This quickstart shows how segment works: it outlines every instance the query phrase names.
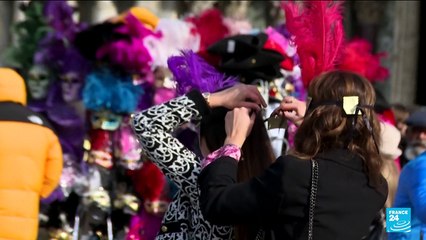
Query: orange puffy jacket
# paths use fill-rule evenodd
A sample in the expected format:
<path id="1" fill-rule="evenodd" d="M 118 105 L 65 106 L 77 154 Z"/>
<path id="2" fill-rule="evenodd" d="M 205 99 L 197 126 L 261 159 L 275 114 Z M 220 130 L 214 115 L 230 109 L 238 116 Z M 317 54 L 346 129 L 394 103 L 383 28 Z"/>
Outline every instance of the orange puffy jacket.
<path id="1" fill-rule="evenodd" d="M 57 186 L 61 175 L 63 162 L 61 147 L 57 137 L 47 123 L 42 117 L 26 108 L 26 94 L 24 80 L 13 70 L 6 68 L 0 68 L 0 239 L 27 240 L 33 240 L 37 238 L 39 206 L 40 196 L 47 197 Z"/>

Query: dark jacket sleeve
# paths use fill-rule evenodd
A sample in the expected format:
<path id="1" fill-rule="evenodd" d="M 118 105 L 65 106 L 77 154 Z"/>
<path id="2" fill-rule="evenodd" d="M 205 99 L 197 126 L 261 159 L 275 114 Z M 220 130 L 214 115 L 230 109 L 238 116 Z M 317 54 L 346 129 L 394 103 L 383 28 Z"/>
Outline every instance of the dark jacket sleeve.
<path id="1" fill-rule="evenodd" d="M 228 157 L 221 157 L 210 164 L 200 173 L 199 182 L 201 192 L 200 201 L 201 209 L 204 216 L 207 220 L 214 224 L 226 224 L 265 223 L 265 221 L 273 221 L 278 217 L 280 206 L 285 202 L 285 195 L 283 192 L 283 181 L 282 177 L 283 163 L 280 158 L 273 164 L 260 176 L 252 179 L 246 182 L 237 183 L 237 170 L 238 164 L 235 159 Z"/>

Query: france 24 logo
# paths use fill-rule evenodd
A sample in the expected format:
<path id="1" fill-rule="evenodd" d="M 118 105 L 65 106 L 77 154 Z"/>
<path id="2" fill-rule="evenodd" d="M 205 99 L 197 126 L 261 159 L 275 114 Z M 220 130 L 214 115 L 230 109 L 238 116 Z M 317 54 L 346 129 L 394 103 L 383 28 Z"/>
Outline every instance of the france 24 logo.
<path id="1" fill-rule="evenodd" d="M 411 208 L 387 208 L 386 211 L 386 232 L 411 232 Z"/>

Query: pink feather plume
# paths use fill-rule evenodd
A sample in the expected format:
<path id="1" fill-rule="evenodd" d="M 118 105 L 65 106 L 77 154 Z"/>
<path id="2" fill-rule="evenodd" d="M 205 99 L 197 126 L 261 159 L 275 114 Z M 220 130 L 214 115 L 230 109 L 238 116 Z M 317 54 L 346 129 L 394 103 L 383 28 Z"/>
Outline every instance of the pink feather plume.
<path id="1" fill-rule="evenodd" d="M 334 69 L 336 63 L 341 55 L 342 45 L 344 41 L 344 32 L 342 20 L 342 12 L 341 8 L 342 2 L 332 1 L 313 1 L 305 1 L 301 4 L 293 2 L 284 2 L 282 6 L 285 12 L 286 20 L 286 26 L 291 34 L 295 37 L 294 40 L 297 46 L 297 51 L 300 58 L 300 62 L 302 71 L 302 78 L 305 88 L 317 76 L 323 72 Z"/>

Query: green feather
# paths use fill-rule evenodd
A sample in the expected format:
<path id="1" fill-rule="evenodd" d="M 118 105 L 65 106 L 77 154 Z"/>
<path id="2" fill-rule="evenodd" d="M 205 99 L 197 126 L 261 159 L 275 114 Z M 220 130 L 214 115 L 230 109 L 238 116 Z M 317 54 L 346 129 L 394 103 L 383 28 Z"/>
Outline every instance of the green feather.
<path id="1" fill-rule="evenodd" d="M 53 30 L 48 25 L 43 14 L 43 4 L 40 2 L 32 1 L 24 11 L 24 20 L 18 22 L 12 26 L 11 31 L 16 41 L 6 50 L 3 58 L 7 65 L 21 69 L 25 74 L 33 64 L 33 57 L 38 48 L 38 45 L 41 39 L 46 36 L 47 33 Z"/>

